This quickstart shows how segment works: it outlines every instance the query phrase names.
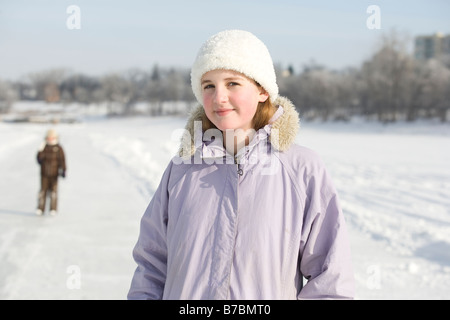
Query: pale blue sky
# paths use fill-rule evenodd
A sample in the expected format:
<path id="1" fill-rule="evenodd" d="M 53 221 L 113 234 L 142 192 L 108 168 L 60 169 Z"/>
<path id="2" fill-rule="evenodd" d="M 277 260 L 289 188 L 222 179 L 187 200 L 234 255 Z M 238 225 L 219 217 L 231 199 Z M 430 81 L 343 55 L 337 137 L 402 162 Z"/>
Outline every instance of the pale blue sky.
<path id="1" fill-rule="evenodd" d="M 411 1 L 379 0 L 320 0 L 314 1 L 292 0 L 229 0 L 225 1 L 185 0 L 146 1 L 130 0 L 123 1 L 113 0 L 0 0 L 0 79 L 17 79 L 29 73 L 54 68 L 67 68 L 75 72 L 96 75 L 133 68 L 150 69 L 156 63 L 163 66 L 190 67 L 201 44 L 212 34 L 225 29 L 244 29 L 252 32 L 267 45 L 274 61 L 284 66 L 292 64 L 297 71 L 312 59 L 328 67 L 339 69 L 350 66 L 358 66 L 372 54 L 382 34 L 394 28 L 412 38 L 417 35 L 439 32 L 450 35 L 450 1 L 442 0 Z M 81 30 L 69 30 L 66 26 L 67 15 L 66 8 L 70 5 L 77 5 L 81 11 Z M 378 5 L 381 10 L 381 30 L 370 30 L 365 26 L 369 14 L 365 11 L 369 5 Z"/>

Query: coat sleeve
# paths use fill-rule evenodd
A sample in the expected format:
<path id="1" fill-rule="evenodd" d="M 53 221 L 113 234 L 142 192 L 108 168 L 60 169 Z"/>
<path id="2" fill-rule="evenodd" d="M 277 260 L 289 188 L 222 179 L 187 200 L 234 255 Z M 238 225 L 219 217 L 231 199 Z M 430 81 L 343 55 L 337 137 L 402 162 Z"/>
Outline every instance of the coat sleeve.
<path id="1" fill-rule="evenodd" d="M 36 157 L 37 159 L 38 164 L 41 165 L 45 159 L 45 154 L 43 150 L 39 150 Z"/>
<path id="2" fill-rule="evenodd" d="M 59 152 L 60 152 L 59 157 L 59 168 L 65 176 L 66 168 L 66 163 L 65 154 L 63 149 L 60 145 Z"/>
<path id="3" fill-rule="evenodd" d="M 168 209 L 168 185 L 171 168 L 171 163 L 164 173 L 158 187 L 141 220 L 139 237 L 133 251 L 133 257 L 137 265 L 127 297 L 130 300 L 138 300 L 149 299 L 153 300 L 162 299 L 165 284 L 167 267 L 167 241 L 166 237 L 167 233 Z"/>
<path id="4" fill-rule="evenodd" d="M 337 193 L 323 163 L 319 160 L 312 171 L 307 180 L 306 200 L 301 239 L 299 265 L 301 274 L 308 280 L 298 295 L 298 299 L 353 299 L 355 294 L 353 269 L 348 235 L 345 220 L 338 199 Z"/>

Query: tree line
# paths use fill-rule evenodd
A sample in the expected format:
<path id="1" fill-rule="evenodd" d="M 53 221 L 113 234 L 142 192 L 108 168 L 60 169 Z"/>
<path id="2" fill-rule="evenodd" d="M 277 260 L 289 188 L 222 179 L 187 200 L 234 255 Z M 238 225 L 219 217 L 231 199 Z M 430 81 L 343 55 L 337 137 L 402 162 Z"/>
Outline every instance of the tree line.
<path id="1" fill-rule="evenodd" d="M 348 121 L 353 115 L 384 122 L 394 122 L 398 120 L 413 121 L 426 118 L 437 118 L 444 122 L 448 121 L 448 115 L 450 111 L 450 60 L 447 56 L 439 60 L 418 61 L 406 50 L 407 42 L 395 33 L 384 35 L 378 48 L 372 56 L 358 67 L 341 70 L 332 70 L 314 62 L 305 65 L 297 73 L 292 65 L 285 69 L 276 65 L 277 76 L 280 94 L 291 99 L 298 109 L 303 119 L 339 120 Z M 110 113 L 125 115 L 136 113 L 136 106 L 140 103 L 146 103 L 150 106 L 146 112 L 152 115 L 164 114 L 163 106 L 166 101 L 186 101 L 186 109 L 194 103 L 195 99 L 191 89 L 189 69 L 175 68 L 163 68 L 156 64 L 149 70 L 134 69 L 118 73 L 112 73 L 98 77 L 75 73 L 62 69 L 45 71 L 30 74 L 24 79 L 12 82 L 0 81 L 0 112 L 7 112 L 16 100 L 44 100 L 49 103 L 58 102 L 65 104 L 75 103 L 90 104 L 106 104 Z"/>
<path id="2" fill-rule="evenodd" d="M 377 120 L 384 123 L 400 120 L 411 121 L 429 118 L 437 118 L 444 122 L 448 121 L 448 115 L 450 111 L 450 60 L 448 56 L 424 61 L 417 60 L 406 50 L 407 42 L 396 33 L 383 36 L 378 49 L 373 55 L 358 68 L 350 68 L 339 71 L 334 71 L 313 63 L 306 66 L 300 74 L 292 77 L 281 77 L 281 93 L 291 98 L 303 113 L 303 118 L 330 120 L 346 120 L 355 115 Z"/>

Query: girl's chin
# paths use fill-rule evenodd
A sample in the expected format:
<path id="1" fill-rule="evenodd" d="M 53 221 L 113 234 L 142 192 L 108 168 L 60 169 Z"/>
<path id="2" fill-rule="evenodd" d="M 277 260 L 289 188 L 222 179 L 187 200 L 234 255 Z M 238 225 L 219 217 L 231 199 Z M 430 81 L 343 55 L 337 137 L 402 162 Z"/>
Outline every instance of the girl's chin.
<path id="1" fill-rule="evenodd" d="M 219 119 L 215 119 L 215 121 L 213 121 L 214 125 L 220 130 L 222 131 L 231 130 L 239 130 L 237 129 L 247 130 L 248 128 L 252 128 L 251 124 L 249 125 L 244 123 L 240 123 L 240 121 L 236 121 L 236 119 L 232 119 L 230 116 L 230 119 L 223 119 L 225 118 Z"/>
<path id="2" fill-rule="evenodd" d="M 249 130 L 253 130 L 252 128 L 248 128 L 232 126 L 220 125 L 221 124 L 217 125 L 216 123 L 216 127 L 221 131 L 224 132 L 228 131 L 232 131 L 241 130 L 245 132 Z"/>

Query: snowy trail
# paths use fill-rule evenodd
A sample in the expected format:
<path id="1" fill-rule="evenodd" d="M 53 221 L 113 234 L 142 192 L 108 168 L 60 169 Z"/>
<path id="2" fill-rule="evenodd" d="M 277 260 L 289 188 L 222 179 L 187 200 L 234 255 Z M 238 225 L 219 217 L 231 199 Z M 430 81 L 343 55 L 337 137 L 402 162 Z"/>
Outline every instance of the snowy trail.
<path id="1" fill-rule="evenodd" d="M 39 186 L 38 169 L 35 156 L 47 126 L 26 124 L 0 124 L 0 299 L 125 299 L 135 266 L 130 253 L 138 237 L 139 221 L 169 160 L 177 149 L 178 142 L 173 135 L 176 129 L 184 128 L 185 119 L 164 117 L 160 118 L 138 118 L 89 121 L 81 124 L 57 126 L 68 161 L 68 177 L 60 180 L 60 214 L 56 217 L 38 217 L 34 214 Z M 350 124 L 344 125 L 304 123 L 297 142 L 317 151 L 325 161 L 339 192 L 351 239 L 358 299 L 450 299 L 450 170 L 450 128 L 444 126 L 414 125 L 410 127 Z M 79 277 L 80 289 L 72 288 L 74 275 Z"/>
<path id="2" fill-rule="evenodd" d="M 34 215 L 36 195 L 38 191 L 38 167 L 35 161 L 35 154 L 45 130 L 36 126 L 31 134 L 36 139 L 31 139 L 10 152 L 14 157 L 4 157 L 2 164 L 10 168 L 1 175 L 9 175 L 0 183 L 0 190 L 2 195 L 0 213 L 1 247 L 0 299 L 125 299 L 135 266 L 131 257 L 131 251 L 137 238 L 138 221 L 147 203 L 147 199 L 143 199 L 134 187 L 132 179 L 124 173 L 120 166 L 101 154 L 93 145 L 85 133 L 86 127 L 82 126 L 59 127 L 68 160 L 68 175 L 66 180 L 60 179 L 59 186 L 60 195 L 59 208 L 60 214 L 56 217 L 45 216 L 39 217 Z M 67 283 L 79 276 L 81 287 L 77 289 Z"/>

